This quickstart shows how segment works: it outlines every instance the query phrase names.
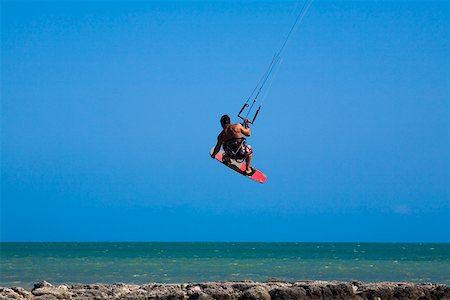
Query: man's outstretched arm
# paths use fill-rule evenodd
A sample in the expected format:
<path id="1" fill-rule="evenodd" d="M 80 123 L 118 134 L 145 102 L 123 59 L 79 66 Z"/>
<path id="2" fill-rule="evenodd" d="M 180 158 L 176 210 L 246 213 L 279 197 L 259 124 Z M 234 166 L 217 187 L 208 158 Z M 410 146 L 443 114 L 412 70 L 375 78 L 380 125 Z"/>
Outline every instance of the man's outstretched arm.
<path id="1" fill-rule="evenodd" d="M 215 158 L 216 155 L 220 150 L 222 143 L 220 136 L 219 136 L 217 140 L 217 143 L 212 153 L 211 154 L 211 158 Z"/>

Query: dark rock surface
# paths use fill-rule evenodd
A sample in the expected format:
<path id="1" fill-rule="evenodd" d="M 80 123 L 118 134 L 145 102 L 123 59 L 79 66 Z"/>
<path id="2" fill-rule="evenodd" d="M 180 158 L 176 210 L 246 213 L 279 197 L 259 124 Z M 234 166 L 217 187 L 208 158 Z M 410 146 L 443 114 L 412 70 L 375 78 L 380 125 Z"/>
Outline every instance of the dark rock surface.
<path id="1" fill-rule="evenodd" d="M 269 280 L 264 283 L 249 281 L 236 281 L 172 284 L 160 284 L 152 283 L 143 285 L 121 284 L 84 284 L 70 285 L 66 284 L 55 286 L 45 281 L 35 284 L 31 292 L 19 287 L 0 288 L 0 299 L 43 299 L 47 300 L 66 299 L 142 299 L 169 300 L 247 300 L 318 299 L 353 299 L 357 300 L 370 299 L 378 300 L 385 299 L 450 299 L 450 286 L 438 284 L 425 284 L 386 282 L 373 283 L 325 281 L 303 281 L 287 282 L 280 280 Z"/>

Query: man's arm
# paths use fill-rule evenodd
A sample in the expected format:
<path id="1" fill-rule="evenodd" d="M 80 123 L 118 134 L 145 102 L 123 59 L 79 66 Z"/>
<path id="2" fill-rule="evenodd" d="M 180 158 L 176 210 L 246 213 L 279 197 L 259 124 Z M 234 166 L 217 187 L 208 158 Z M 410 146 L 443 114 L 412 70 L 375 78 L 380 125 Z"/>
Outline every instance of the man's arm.
<path id="1" fill-rule="evenodd" d="M 246 119 L 244 119 L 244 123 L 242 128 L 241 129 L 242 134 L 244 134 L 246 136 L 250 136 L 251 134 L 250 128 L 248 124 L 248 120 Z"/>
<path id="2" fill-rule="evenodd" d="M 219 136 L 218 136 L 216 145 L 212 153 L 211 154 L 211 158 L 215 158 L 216 155 L 220 150 L 222 143 L 222 138 L 220 133 Z"/>

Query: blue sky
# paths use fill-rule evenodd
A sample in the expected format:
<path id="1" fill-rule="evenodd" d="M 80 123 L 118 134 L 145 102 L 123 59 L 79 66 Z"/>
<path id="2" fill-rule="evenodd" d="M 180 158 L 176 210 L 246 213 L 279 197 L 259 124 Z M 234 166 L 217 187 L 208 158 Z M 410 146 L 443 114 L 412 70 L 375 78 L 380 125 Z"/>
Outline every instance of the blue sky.
<path id="1" fill-rule="evenodd" d="M 444 1 L 314 1 L 283 54 L 283 61 L 248 140 L 255 150 L 253 164 L 269 176 L 266 184 L 260 185 L 234 173 L 208 157 L 220 128 L 219 117 L 226 112 L 237 122 L 236 115 L 284 39 L 295 18 L 296 1 L 190 1 L 167 2 L 145 1 L 1 1 L 2 124 L 1 171 L 1 241 L 325 241 L 450 242 L 449 137 L 450 61 L 450 4 Z"/>

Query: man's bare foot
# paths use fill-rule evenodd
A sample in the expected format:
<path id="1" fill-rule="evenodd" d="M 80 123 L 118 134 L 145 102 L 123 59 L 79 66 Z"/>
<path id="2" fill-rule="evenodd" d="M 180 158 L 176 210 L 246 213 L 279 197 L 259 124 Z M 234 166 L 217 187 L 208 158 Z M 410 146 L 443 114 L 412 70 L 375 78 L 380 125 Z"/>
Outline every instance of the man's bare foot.
<path id="1" fill-rule="evenodd" d="M 252 167 L 248 167 L 250 168 L 246 168 L 245 172 L 244 170 L 244 175 L 249 176 L 253 175 L 256 171 L 257 170 Z"/>

